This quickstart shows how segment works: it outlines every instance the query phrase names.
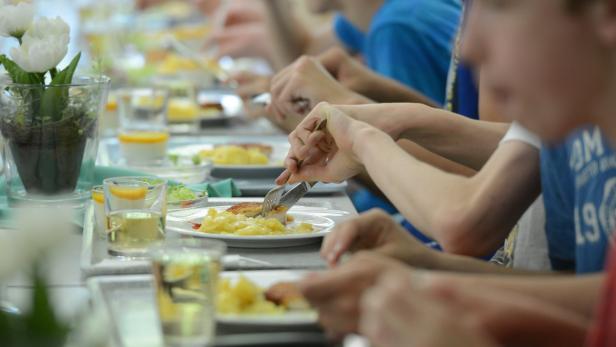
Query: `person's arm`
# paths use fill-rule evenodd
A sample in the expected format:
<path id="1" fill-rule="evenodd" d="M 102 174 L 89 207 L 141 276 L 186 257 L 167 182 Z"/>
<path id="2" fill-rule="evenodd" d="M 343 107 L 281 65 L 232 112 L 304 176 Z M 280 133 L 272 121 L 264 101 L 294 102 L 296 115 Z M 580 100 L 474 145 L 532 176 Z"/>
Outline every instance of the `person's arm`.
<path id="1" fill-rule="evenodd" d="M 367 123 L 390 134 L 395 139 L 407 139 L 438 155 L 476 170 L 480 170 L 496 149 L 500 141 L 510 126 L 506 123 L 498 123 L 473 120 L 448 111 L 419 104 L 411 104 L 400 103 L 396 104 L 383 104 L 352 106 L 338 106 L 341 110 L 353 118 Z"/>
<path id="2" fill-rule="evenodd" d="M 383 103 L 405 102 L 412 103 L 420 103 L 432 106 L 437 106 L 434 102 L 420 93 L 408 87 L 397 81 L 378 74 L 371 70 L 354 58 L 349 55 L 346 51 L 339 47 L 334 47 L 319 55 L 316 59 L 344 86 L 375 101 Z"/>
<path id="3" fill-rule="evenodd" d="M 267 24 L 274 50 L 273 59 L 274 66 L 277 70 L 281 69 L 290 64 L 297 58 L 303 54 L 318 54 L 338 43 L 335 37 L 331 26 L 314 33 L 309 30 L 299 21 L 292 8 L 292 4 L 286 0 L 263 0 L 268 11 Z"/>
<path id="4" fill-rule="evenodd" d="M 399 124 L 388 134 L 365 123 L 352 119 L 339 108 L 324 104 L 315 109 L 290 137 L 292 148 L 286 163 L 288 169 L 277 179 L 278 184 L 288 178 L 291 182 L 305 180 L 335 181 L 347 178 L 364 168 L 379 188 L 399 210 L 406 217 L 420 230 L 439 241 L 446 251 L 468 255 L 485 255 L 498 249 L 519 218 L 540 192 L 538 151 L 529 145 L 516 142 L 509 142 L 500 147 L 478 174 L 471 178 L 450 174 L 426 164 L 409 155 L 396 144 L 395 140 L 405 128 Z M 328 117 L 327 132 L 309 130 L 324 115 Z M 305 160 L 300 170 L 292 164 L 298 160 Z M 309 149 L 317 146 L 321 151 L 326 150 L 333 152 L 317 153 Z M 390 113 L 385 118 L 395 116 Z M 445 137 L 450 133 L 441 133 Z"/>
<path id="5" fill-rule="evenodd" d="M 481 171 L 469 179 L 444 172 L 417 160 L 398 147 L 387 135 L 379 131 L 366 130 L 361 135 L 361 141 L 355 141 L 354 151 L 376 184 L 405 217 L 412 221 L 417 228 L 434 237 L 449 252 L 474 256 L 487 254 L 497 249 L 523 213 L 537 197 L 540 191 L 538 151 L 526 144 L 515 142 L 507 143 L 499 148 Z M 385 170 L 392 162 L 397 164 L 395 169 Z M 387 157 L 381 154 L 388 153 Z"/>
<path id="6" fill-rule="evenodd" d="M 594 316 L 594 310 L 598 303 L 600 298 L 601 289 L 605 280 L 605 273 L 600 273 L 580 276 L 580 275 L 542 277 L 532 276 L 528 277 L 522 276 L 511 277 L 507 276 L 484 276 L 480 275 L 435 273 L 434 275 L 441 277 L 453 285 L 472 286 L 488 286 L 492 288 L 511 291 L 541 300 L 562 308 L 567 309 L 590 319 Z"/>

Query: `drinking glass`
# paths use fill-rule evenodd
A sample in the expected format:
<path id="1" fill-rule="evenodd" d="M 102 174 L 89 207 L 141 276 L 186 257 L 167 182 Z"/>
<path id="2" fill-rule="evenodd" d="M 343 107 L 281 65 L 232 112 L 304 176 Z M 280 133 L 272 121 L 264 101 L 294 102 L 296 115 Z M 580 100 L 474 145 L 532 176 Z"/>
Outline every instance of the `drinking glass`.
<path id="1" fill-rule="evenodd" d="M 118 109 L 120 122 L 120 130 L 118 137 L 122 154 L 128 164 L 158 164 L 165 159 L 169 136 L 167 124 L 167 113 L 169 94 L 168 89 L 158 88 L 131 88 L 118 91 L 117 96 Z"/>
<path id="2" fill-rule="evenodd" d="M 215 305 L 217 282 L 221 267 L 221 260 L 226 250 L 225 244 L 219 241 L 191 239 L 176 239 L 164 241 L 150 248 L 149 254 L 151 258 L 155 285 L 155 295 L 164 341 L 167 346 L 198 346 L 211 345 L 214 339 L 216 330 Z"/>
<path id="3" fill-rule="evenodd" d="M 104 192 L 105 211 L 107 222 L 106 228 L 109 254 L 134 258 L 146 257 L 147 249 L 152 243 L 165 239 L 166 199 L 167 181 L 163 179 L 156 179 L 141 177 L 119 177 L 103 180 Z"/>

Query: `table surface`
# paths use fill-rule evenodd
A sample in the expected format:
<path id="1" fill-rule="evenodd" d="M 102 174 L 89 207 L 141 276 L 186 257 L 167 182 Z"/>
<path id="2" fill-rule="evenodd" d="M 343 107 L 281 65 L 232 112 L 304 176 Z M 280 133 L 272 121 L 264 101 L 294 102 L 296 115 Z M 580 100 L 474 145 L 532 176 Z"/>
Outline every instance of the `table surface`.
<path id="1" fill-rule="evenodd" d="M 55 250 L 49 255 L 49 260 L 45 262 L 43 271 L 46 275 L 51 297 L 61 318 L 68 319 L 73 317 L 86 307 L 90 297 L 80 267 L 80 258 L 83 239 L 81 234 L 73 234 L 62 247 Z M 241 249 L 229 248 L 229 254 L 238 254 L 267 262 L 271 264 L 287 265 L 292 264 L 294 268 L 300 268 L 304 265 L 309 269 L 324 268 L 325 264 L 319 256 L 320 243 L 296 247 L 272 249 Z M 0 301 L 7 302 L 21 310 L 27 310 L 31 292 L 32 286 L 29 278 L 23 274 L 19 274 L 5 283 L 4 287 L 0 289 Z M 347 195 L 342 193 L 329 196 L 306 197 L 300 201 L 308 205 L 323 204 L 334 209 L 350 212 L 347 218 L 354 215 L 356 211 Z"/>

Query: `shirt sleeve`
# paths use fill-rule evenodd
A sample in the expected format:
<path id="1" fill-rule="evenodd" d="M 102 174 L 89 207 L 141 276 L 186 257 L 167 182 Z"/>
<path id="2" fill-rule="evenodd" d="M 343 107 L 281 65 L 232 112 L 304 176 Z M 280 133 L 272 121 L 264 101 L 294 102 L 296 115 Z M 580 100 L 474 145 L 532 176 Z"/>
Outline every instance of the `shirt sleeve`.
<path id="1" fill-rule="evenodd" d="M 333 25 L 333 29 L 336 36 L 340 42 L 344 45 L 346 49 L 355 54 L 362 52 L 365 39 L 365 34 L 361 30 L 356 27 L 349 21 L 343 15 L 337 14 L 334 18 Z"/>
<path id="2" fill-rule="evenodd" d="M 398 81 L 418 91 L 443 106 L 445 99 L 446 79 L 450 56 L 435 57 L 432 45 L 426 37 L 411 27 L 400 24 L 390 24 L 381 27 L 372 33 L 367 40 L 364 52 L 368 66 L 373 70 L 378 73 Z"/>
<path id="3" fill-rule="evenodd" d="M 516 122 L 513 122 L 507 132 L 503 138 L 500 143 L 501 144 L 511 141 L 518 141 L 526 143 L 537 149 L 541 149 L 541 141 L 539 137 L 528 130 Z"/>

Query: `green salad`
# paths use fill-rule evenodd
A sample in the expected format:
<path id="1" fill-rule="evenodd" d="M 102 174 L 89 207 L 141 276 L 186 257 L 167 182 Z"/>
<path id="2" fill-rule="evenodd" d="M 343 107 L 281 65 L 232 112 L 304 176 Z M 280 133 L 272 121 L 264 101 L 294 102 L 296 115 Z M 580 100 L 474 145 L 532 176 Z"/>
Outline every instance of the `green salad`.
<path id="1" fill-rule="evenodd" d="M 193 200 L 203 196 L 203 193 L 198 193 L 190 189 L 181 183 L 176 185 L 172 185 L 168 187 L 167 198 L 168 202 L 178 202 L 182 201 Z"/>

